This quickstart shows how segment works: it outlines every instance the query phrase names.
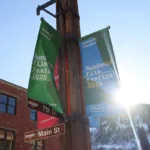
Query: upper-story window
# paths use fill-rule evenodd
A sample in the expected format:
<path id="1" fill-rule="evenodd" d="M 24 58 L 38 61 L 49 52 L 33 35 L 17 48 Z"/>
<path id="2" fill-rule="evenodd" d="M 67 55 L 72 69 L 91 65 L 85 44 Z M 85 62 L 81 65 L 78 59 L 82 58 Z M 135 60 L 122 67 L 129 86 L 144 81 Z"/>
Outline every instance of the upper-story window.
<path id="1" fill-rule="evenodd" d="M 16 114 L 16 98 L 13 97 L 5 94 L 1 94 L 0 92 L 0 112 L 3 112 L 14 115 Z"/>
<path id="2" fill-rule="evenodd" d="M 34 121 L 38 120 L 37 119 L 37 111 L 32 109 L 30 111 L 30 119 Z"/>

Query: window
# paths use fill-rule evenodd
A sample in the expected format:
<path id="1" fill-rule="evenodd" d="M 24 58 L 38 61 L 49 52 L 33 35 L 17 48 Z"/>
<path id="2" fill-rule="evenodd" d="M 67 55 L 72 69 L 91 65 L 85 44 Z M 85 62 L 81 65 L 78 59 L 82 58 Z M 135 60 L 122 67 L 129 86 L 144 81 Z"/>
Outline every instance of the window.
<path id="1" fill-rule="evenodd" d="M 0 112 L 4 112 L 14 115 L 16 114 L 16 98 L 3 94 L 0 94 Z"/>
<path id="2" fill-rule="evenodd" d="M 44 150 L 44 140 L 36 140 L 38 141 L 34 141 L 30 142 L 31 148 L 31 150 Z"/>
<path id="3" fill-rule="evenodd" d="M 7 130 L 3 129 L 0 129 L 0 150 L 14 150 L 14 132 L 12 131 Z"/>
<path id="4" fill-rule="evenodd" d="M 37 119 L 37 111 L 32 109 L 30 111 L 30 119 L 34 121 L 38 120 Z"/>

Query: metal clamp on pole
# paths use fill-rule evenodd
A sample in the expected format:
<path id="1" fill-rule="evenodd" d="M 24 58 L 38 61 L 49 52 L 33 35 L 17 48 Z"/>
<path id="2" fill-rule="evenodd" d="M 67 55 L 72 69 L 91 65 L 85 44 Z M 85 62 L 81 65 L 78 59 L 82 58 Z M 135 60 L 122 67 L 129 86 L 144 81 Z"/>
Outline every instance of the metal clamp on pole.
<path id="1" fill-rule="evenodd" d="M 84 116 L 81 114 L 74 113 L 72 116 L 67 116 L 67 120 L 70 121 L 78 121 L 84 124 L 88 124 L 89 126 L 89 119 L 85 116 Z"/>
<path id="2" fill-rule="evenodd" d="M 64 8 L 64 10 L 60 4 L 61 8 L 61 12 L 58 13 L 57 12 L 56 17 L 59 17 L 59 15 L 63 15 L 62 14 L 71 12 L 73 15 L 73 17 L 81 18 L 80 17 L 78 14 L 78 13 L 75 12 L 73 8 Z"/>
<path id="3" fill-rule="evenodd" d="M 78 38 L 75 36 L 71 34 L 67 34 L 64 36 L 66 40 L 69 40 L 78 41 Z"/>
<path id="4" fill-rule="evenodd" d="M 81 114 L 74 113 L 73 115 L 69 116 L 68 116 L 64 114 L 59 117 L 59 119 L 60 123 L 64 123 L 65 122 L 66 123 L 70 121 L 78 121 L 84 124 L 85 124 L 89 125 L 89 121 L 88 117 L 84 116 Z"/>
<path id="5" fill-rule="evenodd" d="M 78 14 L 78 12 L 77 14 L 73 8 L 65 8 L 67 9 L 63 9 L 65 10 L 63 11 L 67 13 L 72 12 L 72 14 L 76 17 L 80 18 Z"/>

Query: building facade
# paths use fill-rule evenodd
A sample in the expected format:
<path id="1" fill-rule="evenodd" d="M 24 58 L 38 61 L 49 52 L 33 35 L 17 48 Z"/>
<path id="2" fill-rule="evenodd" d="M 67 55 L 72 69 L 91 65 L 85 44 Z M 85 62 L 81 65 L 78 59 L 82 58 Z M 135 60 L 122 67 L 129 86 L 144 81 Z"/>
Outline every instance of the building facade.
<path id="1" fill-rule="evenodd" d="M 0 79 L 0 150 L 60 150 L 59 137 L 50 138 L 45 140 L 33 141 L 29 143 L 25 143 L 24 140 L 24 133 L 29 131 L 36 130 L 37 128 L 37 112 L 33 110 L 29 110 L 27 106 L 27 104 L 26 89 L 22 87 L 16 85 Z"/>

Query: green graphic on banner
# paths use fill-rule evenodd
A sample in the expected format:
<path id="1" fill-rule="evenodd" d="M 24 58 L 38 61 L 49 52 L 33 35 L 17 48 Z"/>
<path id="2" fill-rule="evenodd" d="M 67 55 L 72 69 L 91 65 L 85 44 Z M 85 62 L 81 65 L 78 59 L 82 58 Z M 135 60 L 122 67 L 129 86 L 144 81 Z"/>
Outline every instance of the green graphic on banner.
<path id="1" fill-rule="evenodd" d="M 32 99 L 39 102 L 49 105 L 52 108 L 57 112 L 63 114 L 63 111 L 60 103 L 60 99 L 58 93 L 55 83 L 54 78 L 54 68 L 60 47 L 63 43 L 63 39 L 61 35 L 45 21 L 43 20 L 42 20 L 40 28 L 36 45 L 33 59 L 31 72 L 30 77 L 27 94 L 28 94 L 28 98 Z"/>

